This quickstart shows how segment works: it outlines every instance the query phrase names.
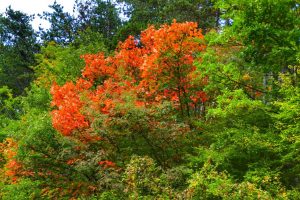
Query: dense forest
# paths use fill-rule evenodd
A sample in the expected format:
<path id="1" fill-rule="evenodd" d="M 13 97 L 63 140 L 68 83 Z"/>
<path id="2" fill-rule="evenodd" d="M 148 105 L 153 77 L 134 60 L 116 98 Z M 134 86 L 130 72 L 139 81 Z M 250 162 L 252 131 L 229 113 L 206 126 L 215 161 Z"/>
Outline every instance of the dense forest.
<path id="1" fill-rule="evenodd" d="M 74 0 L 74 13 L 67 13 L 62 6 L 56 2 L 49 6 L 52 10 L 38 16 L 32 16 L 8 7 L 5 13 L 0 14 L 0 199 L 8 200 L 43 199 L 100 199 L 104 200 L 141 199 L 300 199 L 300 0 L 137 0 Z M 31 24 L 34 17 L 40 17 L 49 22 L 50 28 L 34 30 Z"/>

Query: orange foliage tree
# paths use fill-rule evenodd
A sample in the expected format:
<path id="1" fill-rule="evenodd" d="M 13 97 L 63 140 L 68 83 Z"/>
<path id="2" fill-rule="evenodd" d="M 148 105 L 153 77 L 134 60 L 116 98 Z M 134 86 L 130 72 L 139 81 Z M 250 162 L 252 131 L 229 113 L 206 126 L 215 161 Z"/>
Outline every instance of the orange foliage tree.
<path id="1" fill-rule="evenodd" d="M 85 61 L 86 65 L 76 82 L 67 82 L 63 85 L 53 84 L 51 88 L 53 110 L 51 111 L 53 127 L 64 136 L 64 151 L 52 151 L 60 154 L 52 156 L 49 150 L 39 152 L 30 159 L 36 159 L 34 167 L 30 166 L 17 155 L 21 148 L 16 141 L 9 139 L 0 144 L 0 177 L 5 177 L 7 182 L 16 183 L 24 177 L 45 179 L 50 178 L 56 181 L 54 188 L 50 185 L 44 184 L 43 194 L 57 193 L 60 197 L 69 194 L 77 198 L 80 194 L 89 195 L 107 188 L 111 182 L 118 182 L 121 178 L 121 171 L 132 154 L 149 155 L 155 159 L 160 166 L 167 167 L 176 162 L 180 162 L 182 153 L 181 149 L 191 129 L 188 124 L 169 116 L 178 115 L 183 119 L 197 115 L 197 108 L 207 100 L 207 95 L 201 90 L 206 80 L 199 80 L 194 64 L 197 54 L 205 49 L 202 35 L 195 22 L 178 23 L 175 21 L 170 25 L 162 25 L 158 30 L 151 26 L 146 30 L 142 32 L 139 39 L 131 37 L 119 44 L 113 55 L 107 56 L 103 53 L 81 56 Z M 27 148 L 31 151 L 36 151 L 36 147 L 22 144 L 22 148 Z M 45 159 L 45 163 L 40 163 L 40 159 Z M 60 146 L 55 143 L 55 147 Z"/>
<path id="2" fill-rule="evenodd" d="M 97 144 L 103 140 L 114 146 L 118 146 L 117 137 L 100 133 L 104 126 L 109 127 L 101 132 L 111 130 L 114 125 L 121 127 L 119 120 L 125 120 L 119 115 L 126 113 L 125 105 L 140 109 L 147 109 L 159 106 L 168 101 L 180 116 L 185 117 L 197 116 L 199 112 L 199 106 L 203 106 L 208 97 L 202 90 L 205 80 L 199 80 L 194 63 L 198 53 L 206 49 L 203 43 L 203 36 L 196 23 L 191 22 L 181 23 L 174 22 L 170 25 L 162 25 L 158 30 L 151 26 L 141 33 L 139 40 L 131 36 L 120 44 L 112 56 L 106 56 L 102 53 L 82 56 L 86 64 L 81 76 L 75 83 L 69 82 L 62 86 L 53 83 L 51 91 L 53 97 L 52 104 L 54 108 L 52 112 L 52 121 L 54 128 L 62 134 L 83 144 Z M 131 132 L 139 133 L 143 138 L 160 164 L 164 165 L 170 155 L 166 155 L 162 159 L 155 149 L 158 145 L 161 152 L 166 147 L 164 140 L 170 140 L 169 136 L 160 136 L 166 132 L 165 126 L 172 130 L 173 138 L 178 137 L 178 141 L 189 131 L 189 127 L 178 125 L 176 121 L 170 122 L 166 125 L 161 124 L 158 118 L 150 114 L 146 123 L 153 124 L 148 126 L 137 123 L 129 128 Z M 108 168 L 119 169 L 112 161 L 114 157 L 102 155 L 97 162 L 100 168 Z M 81 153 L 67 162 L 73 165 L 87 157 Z M 154 140 L 163 140 L 155 144 L 151 140 L 152 136 L 144 135 L 145 131 L 157 136 Z M 101 115 L 101 120 L 106 122 L 99 127 L 94 125 Z M 178 155 L 171 155 L 174 159 L 178 161 Z M 173 143 L 172 148 L 177 148 L 178 144 Z M 96 147 L 100 148 L 105 147 L 105 143 Z M 156 112 L 154 108 L 149 113 Z"/>
<path id="3" fill-rule="evenodd" d="M 86 66 L 82 73 L 82 78 L 79 78 L 76 83 L 69 82 L 62 86 L 53 85 L 51 91 L 53 97 L 52 106 L 56 106 L 52 112 L 53 126 L 64 135 L 68 136 L 72 134 L 75 130 L 87 133 L 91 131 L 82 131 L 89 129 L 89 125 L 93 119 L 92 114 L 83 111 L 87 106 L 93 110 L 109 115 L 110 111 L 117 105 L 125 102 L 126 94 L 134 96 L 135 106 L 146 106 L 160 103 L 163 101 L 171 101 L 175 107 L 179 109 L 182 115 L 191 116 L 191 109 L 196 107 L 197 104 L 204 103 L 207 99 L 206 95 L 201 89 L 205 81 L 196 80 L 197 75 L 193 64 L 197 54 L 205 49 L 205 45 L 202 44 L 203 38 L 201 30 L 197 29 L 197 24 L 192 22 L 178 23 L 175 21 L 170 25 L 163 25 L 157 31 L 153 25 L 141 33 L 140 39 L 136 39 L 131 36 L 124 42 L 120 43 L 113 56 L 106 57 L 103 53 L 92 55 L 84 55 Z M 101 139 L 96 137 L 87 137 L 83 139 Z"/>

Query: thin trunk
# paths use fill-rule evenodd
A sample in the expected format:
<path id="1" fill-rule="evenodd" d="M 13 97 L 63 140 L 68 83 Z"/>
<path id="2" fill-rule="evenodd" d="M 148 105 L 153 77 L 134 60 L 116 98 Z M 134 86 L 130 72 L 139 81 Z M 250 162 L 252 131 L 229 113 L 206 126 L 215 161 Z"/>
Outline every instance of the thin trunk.
<path id="1" fill-rule="evenodd" d="M 263 90 L 266 91 L 267 87 L 267 83 L 268 75 L 266 74 L 264 74 L 263 79 Z M 266 104 L 267 102 L 266 97 L 266 93 L 263 93 L 263 103 Z"/>

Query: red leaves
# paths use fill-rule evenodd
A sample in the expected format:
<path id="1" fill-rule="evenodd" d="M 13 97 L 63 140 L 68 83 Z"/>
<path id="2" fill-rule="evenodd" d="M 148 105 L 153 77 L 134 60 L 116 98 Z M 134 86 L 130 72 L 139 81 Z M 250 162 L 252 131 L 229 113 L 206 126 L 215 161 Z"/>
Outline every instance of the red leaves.
<path id="1" fill-rule="evenodd" d="M 114 162 L 106 160 L 103 161 L 98 162 L 98 164 L 102 166 L 104 169 L 109 168 L 115 168 L 116 166 L 116 164 Z"/>
<path id="2" fill-rule="evenodd" d="M 115 73 L 115 69 L 114 66 L 110 65 L 107 58 L 106 60 L 105 57 L 103 53 L 98 53 L 100 54 L 90 55 L 90 54 L 82 56 L 84 59 L 86 63 L 86 65 L 84 71 L 82 72 L 82 76 L 92 81 L 102 76 L 102 77 L 111 76 Z"/>
<path id="3" fill-rule="evenodd" d="M 19 176 L 18 172 L 22 169 L 21 168 L 22 165 L 14 159 L 12 159 L 8 161 L 5 166 L 6 168 L 5 175 L 9 177 L 14 184 L 18 179 L 18 174 Z"/>
<path id="4" fill-rule="evenodd" d="M 179 101 L 179 99 L 183 98 L 183 93 L 191 90 L 191 89 L 199 86 L 191 83 L 190 74 L 194 72 L 196 68 L 193 65 L 195 54 L 205 49 L 205 46 L 196 42 L 196 39 L 201 40 L 203 39 L 203 35 L 199 29 L 197 29 L 197 24 L 192 22 L 178 23 L 175 21 L 170 25 L 164 25 L 156 31 L 153 26 L 150 27 L 141 34 L 141 42 L 144 46 L 145 52 L 143 65 L 140 66 L 141 76 L 143 80 L 140 85 L 143 89 L 148 97 L 155 96 L 151 99 L 157 101 L 158 99 L 163 100 L 162 95 L 168 99 L 175 102 Z M 167 88 L 167 92 L 162 88 Z"/>
<path id="5" fill-rule="evenodd" d="M 157 31 L 152 25 L 146 30 L 141 33 L 140 44 L 132 36 L 119 45 L 113 56 L 107 57 L 102 53 L 94 55 L 84 55 L 86 66 L 82 73 L 82 78 L 78 79 L 76 84 L 69 82 L 62 86 L 53 85 L 51 91 L 53 98 L 52 105 L 57 107 L 52 113 L 53 126 L 64 135 L 70 136 L 75 129 L 81 131 L 83 135 L 85 129 L 88 129 L 93 119 L 90 113 L 96 112 L 108 115 L 118 106 L 131 100 L 133 106 L 142 107 L 167 100 L 172 102 L 175 107 L 187 101 L 187 105 L 179 107 L 188 109 L 189 103 L 204 103 L 207 99 L 205 93 L 200 89 L 204 81 L 195 81 L 195 71 L 196 67 L 193 65 L 196 53 L 204 50 L 205 46 L 198 43 L 196 40 L 202 40 L 203 36 L 201 30 L 197 29 L 197 24 L 192 22 L 178 23 L 175 21 L 170 25 L 163 25 Z M 96 89 L 91 89 L 93 84 L 95 84 L 95 80 L 102 80 Z"/>
<path id="6" fill-rule="evenodd" d="M 68 81 L 64 86 L 61 87 L 56 84 L 53 84 L 51 91 L 53 98 L 52 102 L 52 106 L 57 106 L 58 109 L 52 111 L 52 122 L 55 129 L 56 129 L 66 136 L 71 134 L 72 131 L 79 128 L 84 128 L 90 126 L 84 115 L 80 111 L 84 104 L 80 99 L 81 92 L 86 90 L 92 87 L 90 83 L 83 80 L 84 79 L 79 79 L 76 85 Z"/>
<path id="7" fill-rule="evenodd" d="M 208 99 L 208 98 L 205 92 L 201 91 L 196 91 L 198 92 L 194 92 L 196 93 L 189 98 L 192 100 L 193 104 L 194 103 L 202 102 L 203 103 L 207 101 Z"/>

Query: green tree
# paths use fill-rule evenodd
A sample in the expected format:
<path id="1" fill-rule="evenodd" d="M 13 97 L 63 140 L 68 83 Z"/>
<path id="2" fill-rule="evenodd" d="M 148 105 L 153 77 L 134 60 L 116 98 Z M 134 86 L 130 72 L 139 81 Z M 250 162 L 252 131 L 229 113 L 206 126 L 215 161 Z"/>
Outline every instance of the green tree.
<path id="1" fill-rule="evenodd" d="M 52 9 L 52 12 L 44 12 L 40 17 L 46 20 L 50 23 L 50 28 L 46 30 L 41 30 L 40 33 L 42 39 L 46 42 L 53 41 L 58 44 L 62 45 L 66 45 L 71 43 L 75 41 L 77 37 L 81 37 L 82 32 L 91 31 L 100 34 L 105 38 L 105 42 L 107 46 L 113 49 L 117 42 L 112 39 L 121 24 L 117 9 L 115 4 L 110 1 L 96 0 L 89 0 L 85 1 L 81 0 L 76 0 L 74 4 L 74 11 L 72 14 L 64 11 L 63 7 L 55 1 L 52 5 L 48 6 Z"/>
<path id="2" fill-rule="evenodd" d="M 14 11 L 10 6 L 6 11 L 4 15 L 0 15 L 0 86 L 6 85 L 13 90 L 13 95 L 19 95 L 24 93 L 24 89 L 29 85 L 33 77 L 33 70 L 32 66 L 35 66 L 35 61 L 34 54 L 39 51 L 39 46 L 37 43 L 36 35 L 31 25 L 31 21 L 33 20 L 33 16 L 29 16 L 19 11 Z"/>
<path id="3" fill-rule="evenodd" d="M 43 13 L 40 17 L 45 20 L 47 20 L 50 24 L 50 28 L 46 30 L 41 29 L 40 32 L 40 36 L 42 40 L 46 42 L 53 41 L 59 44 L 65 45 L 70 43 L 73 42 L 76 35 L 76 28 L 75 17 L 70 14 L 71 13 L 65 12 L 64 13 L 63 7 L 55 1 L 54 1 L 53 5 L 49 5 L 49 6 L 52 10 L 52 12 L 43 12 Z"/>
<path id="4" fill-rule="evenodd" d="M 276 120 L 275 125 L 277 133 L 281 136 L 281 144 L 283 151 L 282 157 L 280 162 L 281 164 L 281 170 L 284 175 L 282 179 L 285 184 L 290 188 L 299 188 L 300 184 L 298 180 L 299 180 L 300 169 L 299 160 L 299 145 L 300 139 L 299 135 L 300 131 L 300 112 L 299 108 L 300 96 L 300 85 L 298 81 L 300 77 L 299 74 L 299 65 L 291 67 L 294 73 L 288 73 L 280 74 L 281 81 L 278 83 L 280 87 L 280 92 L 281 98 L 273 103 L 276 109 L 276 111 L 273 115 Z"/>
<path id="5" fill-rule="evenodd" d="M 81 55 L 88 54 L 96 53 L 99 51 L 107 52 L 108 51 L 104 43 L 105 40 L 101 34 L 90 30 L 86 30 L 85 32 L 81 32 L 74 42 L 66 46 L 62 46 L 54 42 L 50 42 L 45 46 L 41 48 L 41 52 L 38 54 L 36 54 L 37 66 L 35 66 L 36 84 L 42 87 L 50 88 L 54 81 L 59 84 L 63 84 L 67 81 L 75 81 L 79 75 L 80 75 L 85 64 L 83 59 L 81 59 Z"/>
<path id="6" fill-rule="evenodd" d="M 105 42 L 110 49 L 114 49 L 117 42 L 114 38 L 117 31 L 121 25 L 121 20 L 117 8 L 117 4 L 112 1 L 94 0 L 90 0 L 84 1 L 80 0 L 76 0 L 75 5 L 77 12 L 79 13 L 77 19 L 76 17 L 76 22 L 79 27 L 78 28 L 83 31 L 87 29 L 91 30 L 93 32 L 101 33 L 106 40 Z"/>
<path id="7" fill-rule="evenodd" d="M 225 29 L 234 40 L 239 40 L 244 47 L 243 52 L 243 58 L 246 62 L 248 66 L 252 68 L 256 71 L 261 71 L 265 73 L 271 72 L 276 73 L 284 69 L 286 70 L 289 65 L 295 65 L 297 52 L 299 51 L 299 45 L 300 31 L 299 27 L 300 23 L 299 8 L 299 1 L 295 0 L 263 0 L 259 1 L 251 0 L 220 0 L 217 4 L 224 14 L 223 17 L 226 21 L 230 21 L 232 25 Z"/>
<path id="8" fill-rule="evenodd" d="M 128 35 L 138 36 L 140 31 L 146 28 L 149 24 L 153 24 L 158 25 L 165 23 L 171 23 L 174 18 L 179 22 L 183 22 L 190 21 L 197 22 L 199 27 L 205 32 L 211 28 L 215 28 L 219 26 L 219 11 L 214 6 L 214 0 L 173 0 L 169 1 L 159 0 L 146 1 L 138 0 L 118 0 L 123 3 L 123 8 L 125 16 L 129 19 L 121 29 L 119 33 L 120 40 L 124 40 Z"/>

